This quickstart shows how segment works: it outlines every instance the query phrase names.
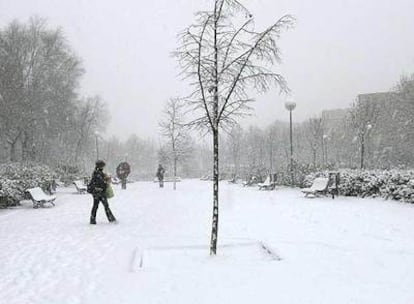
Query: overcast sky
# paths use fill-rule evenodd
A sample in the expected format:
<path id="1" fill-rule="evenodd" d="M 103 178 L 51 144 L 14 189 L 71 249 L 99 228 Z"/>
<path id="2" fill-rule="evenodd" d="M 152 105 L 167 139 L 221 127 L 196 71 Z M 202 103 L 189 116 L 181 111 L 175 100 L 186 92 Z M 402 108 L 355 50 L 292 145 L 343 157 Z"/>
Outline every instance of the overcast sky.
<path id="1" fill-rule="evenodd" d="M 109 133 L 124 136 L 135 133 L 143 137 L 156 137 L 163 103 L 171 96 L 180 96 L 187 86 L 179 80 L 176 61 L 169 55 L 177 46 L 177 33 L 193 21 L 193 13 L 206 7 L 212 0 L 155 0 L 151 1 L 133 0 L 0 0 L 0 26 L 4 26 L 13 19 L 27 21 L 30 16 L 36 15 L 47 18 L 50 25 L 62 27 L 73 49 L 82 58 L 86 73 L 82 80 L 81 94 L 90 95 L 99 94 L 109 104 L 112 120 L 108 128 Z M 414 73 L 414 0 L 244 0 L 244 4 L 251 9 L 256 21 L 257 28 L 261 29 L 275 21 L 284 14 L 293 14 L 298 20 L 296 28 L 284 34 L 280 42 L 283 55 L 283 64 L 279 69 L 287 79 L 297 105 L 293 118 L 299 121 L 317 114 L 323 109 L 346 108 L 361 93 L 387 91 L 393 87 L 402 74 Z M 288 115 L 284 107 L 285 98 L 276 90 L 257 97 L 254 116 L 243 123 L 254 123 L 264 127 L 275 119 L 287 120 Z"/>

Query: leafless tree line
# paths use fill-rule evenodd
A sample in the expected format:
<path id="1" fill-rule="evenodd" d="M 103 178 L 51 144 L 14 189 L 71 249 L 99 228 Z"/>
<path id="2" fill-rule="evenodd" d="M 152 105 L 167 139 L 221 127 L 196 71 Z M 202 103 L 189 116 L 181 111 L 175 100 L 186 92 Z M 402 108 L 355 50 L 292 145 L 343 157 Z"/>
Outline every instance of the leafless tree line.
<path id="1" fill-rule="evenodd" d="M 104 105 L 99 96 L 80 98 L 78 94 L 78 87 L 80 78 L 84 72 L 81 61 L 74 53 L 67 42 L 61 30 L 49 28 L 45 20 L 40 18 L 32 18 L 26 23 L 12 22 L 0 31 L 0 143 L 2 148 L 0 155 L 2 161 L 26 161 L 30 160 L 53 164 L 60 163 L 80 163 L 91 154 L 94 131 L 102 131 L 109 117 Z"/>
<path id="2" fill-rule="evenodd" d="M 165 163 L 166 161 L 172 163 L 173 171 L 172 178 L 173 176 L 173 189 L 176 190 L 177 168 L 178 161 L 185 161 L 191 154 L 193 146 L 193 141 L 188 131 L 188 128 L 185 122 L 185 103 L 178 98 L 171 98 L 166 104 L 164 110 L 164 116 L 160 123 L 161 133 L 167 141 L 166 145 L 161 148 L 161 153 Z"/>
<path id="3" fill-rule="evenodd" d="M 402 77 L 394 89 L 389 92 L 373 94 L 361 95 L 346 109 L 339 111 L 341 116 L 332 118 L 327 115 L 321 115 L 293 125 L 294 157 L 296 163 L 314 170 L 320 170 L 342 168 L 362 168 L 377 169 L 414 168 L 414 156 L 412 152 L 414 148 L 414 75 L 409 77 Z M 238 126 L 232 129 L 228 136 L 222 138 L 223 144 L 221 167 L 223 172 L 236 174 L 243 178 L 251 174 L 266 174 L 270 172 L 286 172 L 289 162 L 289 126 L 287 122 L 276 121 L 268 127 L 263 129 L 252 127 L 244 129 Z"/>

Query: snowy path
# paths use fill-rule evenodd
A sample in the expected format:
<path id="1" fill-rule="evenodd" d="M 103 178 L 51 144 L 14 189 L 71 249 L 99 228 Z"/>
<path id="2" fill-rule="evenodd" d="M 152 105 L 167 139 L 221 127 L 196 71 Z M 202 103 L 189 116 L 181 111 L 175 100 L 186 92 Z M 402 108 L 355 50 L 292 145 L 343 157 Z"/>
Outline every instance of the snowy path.
<path id="1" fill-rule="evenodd" d="M 221 244 L 240 246 L 222 248 L 217 258 L 209 258 L 208 252 L 211 212 L 211 184 L 196 180 L 179 183 L 175 193 L 169 183 L 164 190 L 151 183 L 129 184 L 126 191 L 115 189 L 116 197 L 110 201 L 114 214 L 121 222 L 117 225 L 108 224 L 100 207 L 98 211 L 98 226 L 89 226 L 88 220 L 91 204 L 91 196 L 74 194 L 74 189 L 64 189 L 59 192 L 56 207 L 44 209 L 32 209 L 29 201 L 17 210 L 0 211 L 0 303 L 192 303 L 347 303 L 414 303 L 414 205 L 368 199 L 342 198 L 333 200 L 329 198 L 305 199 L 298 190 L 284 189 L 268 192 L 221 183 L 221 199 L 220 238 Z M 254 245 L 263 242 L 281 256 L 282 261 L 270 261 L 259 254 Z M 143 256 L 143 268 L 138 266 Z"/>

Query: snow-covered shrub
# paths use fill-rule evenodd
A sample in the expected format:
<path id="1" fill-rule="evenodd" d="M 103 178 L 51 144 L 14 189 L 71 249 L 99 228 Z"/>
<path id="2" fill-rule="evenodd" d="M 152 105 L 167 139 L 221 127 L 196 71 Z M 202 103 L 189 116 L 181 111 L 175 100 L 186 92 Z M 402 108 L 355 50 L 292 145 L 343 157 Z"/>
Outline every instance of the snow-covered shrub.
<path id="1" fill-rule="evenodd" d="M 395 170 L 389 171 L 373 171 L 351 170 L 341 170 L 340 173 L 339 194 L 346 196 L 373 197 L 382 197 L 386 199 L 391 199 L 405 202 L 414 203 L 414 171 L 399 171 Z M 319 172 L 317 173 L 309 174 L 305 179 L 305 186 L 310 186 L 315 178 L 321 176 L 328 176 L 328 172 Z"/>
<path id="2" fill-rule="evenodd" d="M 312 172 L 306 175 L 303 179 L 302 186 L 300 187 L 307 188 L 311 187 L 314 180 L 319 177 L 328 177 L 328 171 L 319 171 L 317 172 Z"/>
<path id="3" fill-rule="evenodd" d="M 309 185 L 309 181 L 307 177 L 310 175 L 315 175 L 315 177 L 320 177 L 325 175 L 325 173 L 324 172 L 320 173 L 320 169 L 319 168 L 315 168 L 313 165 L 309 164 L 304 164 L 295 162 L 294 165 L 294 173 L 295 185 L 301 187 L 305 187 Z"/>
<path id="4" fill-rule="evenodd" d="M 64 165 L 59 165 L 55 170 L 59 177 L 59 180 L 66 186 L 70 185 L 76 180 L 83 180 L 84 178 L 89 176 L 89 174 L 87 174 L 77 167 L 76 166 Z"/>
<path id="5" fill-rule="evenodd" d="M 9 163 L 0 165 L 0 195 L 3 208 L 5 204 L 7 206 L 18 204 L 18 202 L 26 198 L 25 196 L 25 192 L 28 188 L 39 187 L 45 190 L 49 190 L 50 186 L 57 177 L 58 175 L 53 170 L 46 166 L 33 163 Z"/>

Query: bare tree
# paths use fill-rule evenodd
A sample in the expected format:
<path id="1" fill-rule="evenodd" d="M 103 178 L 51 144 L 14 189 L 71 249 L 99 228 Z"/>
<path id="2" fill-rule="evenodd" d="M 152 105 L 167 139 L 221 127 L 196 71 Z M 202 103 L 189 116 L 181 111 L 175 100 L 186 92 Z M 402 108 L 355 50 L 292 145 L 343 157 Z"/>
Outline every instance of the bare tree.
<path id="1" fill-rule="evenodd" d="M 44 155 L 36 155 L 38 151 L 46 151 L 44 145 L 51 142 L 51 138 L 57 138 L 58 132 L 65 132 L 65 119 L 72 111 L 76 97 L 75 91 L 77 87 L 79 78 L 83 72 L 80 61 L 73 53 L 68 45 L 60 29 L 48 29 L 45 20 L 40 18 L 31 18 L 26 25 L 15 21 L 9 24 L 4 30 L 0 30 L 0 90 L 1 94 L 0 101 L 2 122 L 0 126 L 5 134 L 6 141 L 10 148 L 10 160 L 14 161 L 18 160 L 17 148 L 20 144 L 21 160 L 40 160 Z"/>
<path id="2" fill-rule="evenodd" d="M 282 31 L 294 25 L 294 18 L 287 14 L 263 31 L 255 31 L 253 17 L 246 7 L 236 0 L 215 0 L 213 10 L 197 13 L 197 22 L 184 30 L 180 36 L 180 46 L 175 54 L 179 61 L 184 78 L 192 79 L 191 85 L 195 89 L 188 99 L 189 106 L 198 117 L 192 121 L 192 125 L 203 128 L 207 128 L 213 134 L 213 151 L 214 155 L 213 176 L 214 180 L 213 191 L 213 212 L 210 254 L 215 256 L 217 249 L 219 210 L 219 129 L 236 123 L 237 118 L 247 114 L 250 109 L 249 105 L 254 99 L 249 96 L 249 88 L 261 92 L 269 90 L 272 85 L 278 85 L 281 91 L 287 91 L 286 80 L 280 75 L 267 67 L 280 62 L 280 52 L 277 41 Z"/>
<path id="3" fill-rule="evenodd" d="M 269 165 L 269 173 L 273 173 L 275 172 L 274 159 L 274 145 L 276 138 L 277 131 L 275 127 L 274 129 L 274 126 L 271 126 L 267 128 L 266 133 L 266 137 L 265 142 L 266 140 L 266 145 L 268 153 Z"/>
<path id="4" fill-rule="evenodd" d="M 316 164 L 317 154 L 318 149 L 321 145 L 321 140 L 323 144 L 323 127 L 322 120 L 321 118 L 310 118 L 308 122 L 307 123 L 306 129 L 308 134 L 307 138 L 312 154 L 312 160 L 314 168 L 316 168 Z M 323 159 L 322 161 L 322 165 L 324 163 Z M 324 154 L 322 150 L 322 155 Z"/>
<path id="5" fill-rule="evenodd" d="M 177 166 L 177 162 L 188 157 L 192 149 L 192 143 L 191 138 L 186 130 L 186 126 L 184 122 L 184 110 L 185 104 L 179 98 L 171 98 L 166 104 L 164 110 L 164 119 L 160 122 L 161 134 L 168 139 L 168 143 L 170 148 L 170 153 L 173 165 L 173 189 L 176 190 Z"/>
<path id="6" fill-rule="evenodd" d="M 356 133 L 356 136 L 359 144 L 360 152 L 360 169 L 365 169 L 365 162 L 366 142 L 369 135 L 372 131 L 375 126 L 377 119 L 380 110 L 378 102 L 374 99 L 369 98 L 369 94 L 366 99 L 359 96 L 350 111 L 350 116 L 352 125 Z"/>
<path id="7" fill-rule="evenodd" d="M 225 144 L 224 151 L 226 157 L 227 163 L 223 165 L 228 169 L 231 174 L 233 178 L 240 176 L 240 170 L 242 153 L 243 143 L 243 130 L 239 125 L 235 125 L 230 131 L 228 135 L 225 140 Z"/>
<path id="8" fill-rule="evenodd" d="M 109 120 L 108 112 L 107 111 L 106 106 L 98 95 L 93 97 L 88 97 L 77 106 L 76 111 L 76 119 L 74 123 L 73 127 L 76 133 L 75 137 L 76 139 L 76 143 L 74 146 L 75 150 L 74 151 L 72 160 L 76 163 L 78 163 L 81 156 L 85 150 L 86 146 L 88 142 L 92 142 L 95 138 L 95 132 L 104 130 L 106 124 Z"/>
<path id="9" fill-rule="evenodd" d="M 400 140 L 398 144 L 397 142 L 399 152 L 397 158 L 404 164 L 410 166 L 414 166 L 414 159 L 413 155 L 414 145 L 414 74 L 407 76 L 403 76 L 398 83 L 392 98 L 396 100 L 394 107 L 396 109 L 393 121 L 397 127 L 394 133 L 395 137 Z"/>

